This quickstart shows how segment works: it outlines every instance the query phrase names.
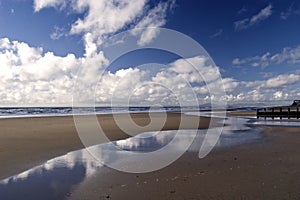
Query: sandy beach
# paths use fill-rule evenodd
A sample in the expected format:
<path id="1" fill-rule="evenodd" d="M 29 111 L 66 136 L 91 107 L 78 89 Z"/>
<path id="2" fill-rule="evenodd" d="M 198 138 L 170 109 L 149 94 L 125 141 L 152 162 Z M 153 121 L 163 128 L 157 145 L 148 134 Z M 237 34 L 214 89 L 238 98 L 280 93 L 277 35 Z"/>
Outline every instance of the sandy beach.
<path id="1" fill-rule="evenodd" d="M 178 161 L 163 169 L 155 172 L 144 174 L 127 174 L 106 168 L 97 176 L 92 177 L 84 182 L 72 192 L 70 199 L 179 199 L 288 199 L 300 199 L 300 127 L 265 127 L 262 141 L 251 144 L 245 144 L 220 150 L 215 150 L 203 159 L 199 159 L 196 153 L 187 152 Z"/>
<path id="2" fill-rule="evenodd" d="M 50 159 L 84 147 L 82 144 L 75 128 L 74 121 L 72 116 L 62 116 L 58 117 L 40 117 L 22 118 L 0 119 L 0 164 L 0 179 L 3 179 L 21 172 L 43 163 L 44 162 Z M 162 129 L 165 130 L 169 130 L 178 129 L 181 120 L 181 127 L 186 129 L 191 128 L 207 128 L 210 122 L 210 118 L 205 117 L 185 116 L 178 113 L 167 113 L 167 119 Z M 134 114 L 131 114 L 132 120 L 140 127 L 138 128 L 127 125 L 126 130 L 130 131 L 131 135 L 135 135 L 143 131 L 149 131 L 157 129 L 156 125 L 164 121 L 164 115 L 161 113 L 155 113 L 151 114 L 152 126 L 148 126 L 150 121 L 150 117 L 148 113 L 138 113 Z M 117 125 L 110 114 L 104 114 L 102 115 L 98 115 L 98 120 L 105 132 L 108 138 L 112 141 L 129 137 L 129 135 L 125 134 Z M 118 114 L 117 117 L 123 123 L 128 124 L 128 116 L 124 114 Z"/>
<path id="3" fill-rule="evenodd" d="M 230 147 L 216 148 L 206 157 L 202 159 L 198 158 L 197 152 L 188 151 L 179 159 L 167 167 L 154 172 L 142 174 L 132 174 L 121 172 L 105 167 L 101 167 L 101 172 L 90 177 L 74 187 L 68 195 L 70 199 L 180 199 L 300 199 L 300 127 L 262 126 L 264 130 L 259 141 Z M 21 172 L 43 163 L 50 159 L 67 153 L 71 151 L 84 148 L 76 131 L 72 116 L 64 116 L 62 117 L 45 117 L 1 119 L 0 124 L 1 128 L 0 137 L 0 159 L 1 163 L 0 170 L 0 178 L 3 179 Z M 162 129 L 167 130 L 178 129 L 180 120 L 184 129 L 207 128 L 210 122 L 218 122 L 207 117 L 188 116 L 178 113 L 170 112 Z M 163 113 L 151 113 L 152 126 L 149 126 L 150 118 L 149 113 L 136 113 L 131 115 L 133 121 L 137 124 L 139 128 L 129 126 L 125 128 L 134 136 L 142 131 L 155 131 L 164 119 Z M 124 139 L 130 136 L 118 127 L 111 114 L 98 115 L 98 120 L 108 137 L 112 140 Z M 128 123 L 128 116 L 124 114 L 118 114 L 118 119 L 124 123 Z M 237 112 L 234 116 L 240 116 Z M 246 112 L 242 116 L 247 116 Z"/>

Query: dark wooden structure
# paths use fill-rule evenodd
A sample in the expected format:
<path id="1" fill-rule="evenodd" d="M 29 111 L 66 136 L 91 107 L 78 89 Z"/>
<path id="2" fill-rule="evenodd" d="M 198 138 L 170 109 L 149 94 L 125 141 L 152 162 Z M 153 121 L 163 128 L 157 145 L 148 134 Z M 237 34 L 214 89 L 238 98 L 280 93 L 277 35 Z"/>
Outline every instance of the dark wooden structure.
<path id="1" fill-rule="evenodd" d="M 299 110 L 300 106 L 300 100 L 295 100 L 291 106 L 273 107 L 269 108 L 257 109 L 257 118 L 263 117 L 264 118 L 273 118 L 271 119 L 277 118 L 281 118 L 279 119 L 285 118 L 289 119 L 294 118 L 298 119 L 300 118 L 300 114 Z"/>

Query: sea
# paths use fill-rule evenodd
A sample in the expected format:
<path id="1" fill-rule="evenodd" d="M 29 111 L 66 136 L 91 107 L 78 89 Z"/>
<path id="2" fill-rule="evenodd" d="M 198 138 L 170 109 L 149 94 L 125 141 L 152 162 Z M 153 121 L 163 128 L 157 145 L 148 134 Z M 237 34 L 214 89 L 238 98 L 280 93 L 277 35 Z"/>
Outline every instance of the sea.
<path id="1" fill-rule="evenodd" d="M 197 107 L 193 106 L 189 107 L 169 106 L 161 107 L 155 107 L 149 106 L 137 107 L 131 106 L 133 107 L 75 107 L 77 108 L 71 107 L 0 107 L 0 118 L 10 118 L 23 117 L 56 116 L 66 116 L 76 114 L 98 114 L 121 113 L 126 113 L 151 112 L 172 111 L 176 111 L 181 112 L 195 110 L 207 111 L 211 110 L 211 106 L 203 106 Z M 236 108 L 232 107 L 225 108 L 230 111 L 255 111 L 258 107 L 240 107 Z"/>

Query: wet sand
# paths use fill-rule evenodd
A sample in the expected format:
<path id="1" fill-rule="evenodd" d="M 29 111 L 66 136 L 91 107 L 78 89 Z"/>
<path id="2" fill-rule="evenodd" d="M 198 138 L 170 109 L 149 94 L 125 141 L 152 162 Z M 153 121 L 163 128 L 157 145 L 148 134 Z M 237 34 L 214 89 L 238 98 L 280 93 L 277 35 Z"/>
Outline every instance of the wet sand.
<path id="1" fill-rule="evenodd" d="M 80 140 L 74 125 L 74 120 L 72 116 L 62 116 L 60 117 L 41 117 L 0 119 L 0 178 L 3 179 L 29 169 L 42 163 L 50 159 L 84 147 Z M 139 113 L 135 114 L 130 114 L 133 120 L 139 127 L 133 127 L 129 125 L 129 116 L 122 114 L 115 115 L 122 123 L 126 125 L 126 129 L 131 135 L 135 135 L 143 131 L 148 131 L 157 130 L 164 121 L 164 113 L 155 113 L 151 114 L 151 121 L 148 113 Z M 210 118 L 191 116 L 185 116 L 178 113 L 168 113 L 166 121 L 162 129 L 167 130 L 178 129 L 181 121 L 181 128 L 207 128 L 210 122 Z M 130 137 L 119 128 L 113 118 L 110 114 L 98 115 L 98 120 L 103 128 L 107 136 L 111 140 L 115 140 L 122 139 Z M 89 127 L 87 123 L 86 133 L 89 134 Z"/>
<path id="2" fill-rule="evenodd" d="M 100 173 L 87 179 L 79 185 L 75 186 L 70 194 L 70 199 L 300 199 L 300 127 L 278 127 L 264 126 L 265 130 L 262 134 L 263 138 L 259 142 L 214 150 L 205 159 L 199 159 L 196 152 L 187 152 L 178 160 L 169 166 L 156 172 L 141 174 L 129 174 L 103 167 Z M 0 119 L 1 130 L 0 135 L 0 174 L 2 179 L 41 164 L 45 161 L 83 147 L 75 129 L 73 118 L 69 117 L 50 117 L 7 119 Z M 153 130 L 163 122 L 163 113 L 156 113 L 152 115 L 152 125 L 148 126 L 151 121 L 147 113 L 131 114 L 134 122 L 138 124 L 139 128 L 127 126 L 127 130 L 132 131 L 133 135 L 140 131 Z M 102 115 L 97 118 L 111 140 L 130 137 L 118 128 L 111 115 Z M 192 116 L 183 116 L 183 128 L 206 128 L 211 119 Z M 176 113 L 168 113 L 168 117 L 163 129 L 177 129 L 182 114 Z M 120 120 L 127 124 L 128 116 L 119 114 Z"/>
<path id="3" fill-rule="evenodd" d="M 86 180 L 79 186 L 73 190 L 70 199 L 180 199 L 300 199 L 300 127 L 277 127 L 265 126 L 265 130 L 262 134 L 263 138 L 260 142 L 232 147 L 223 149 L 215 150 L 203 159 L 199 159 L 196 153 L 188 152 L 181 158 L 171 165 L 161 170 L 155 172 L 144 174 L 129 174 L 120 172 L 104 167 L 101 173 Z"/>

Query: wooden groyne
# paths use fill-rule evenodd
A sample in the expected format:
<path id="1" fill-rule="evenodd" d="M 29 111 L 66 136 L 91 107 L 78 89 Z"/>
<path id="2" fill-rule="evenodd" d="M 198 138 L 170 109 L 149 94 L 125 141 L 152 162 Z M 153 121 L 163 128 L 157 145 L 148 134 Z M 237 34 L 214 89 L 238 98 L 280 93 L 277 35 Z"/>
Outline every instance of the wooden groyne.
<path id="1" fill-rule="evenodd" d="M 294 118 L 298 119 L 300 118 L 300 114 L 299 110 L 300 106 L 300 100 L 295 100 L 293 104 L 291 106 L 273 107 L 269 108 L 257 109 L 257 118 L 263 117 L 264 118 L 273 118 L 271 119 L 278 118 L 282 119 L 285 118 L 289 119 Z"/>

